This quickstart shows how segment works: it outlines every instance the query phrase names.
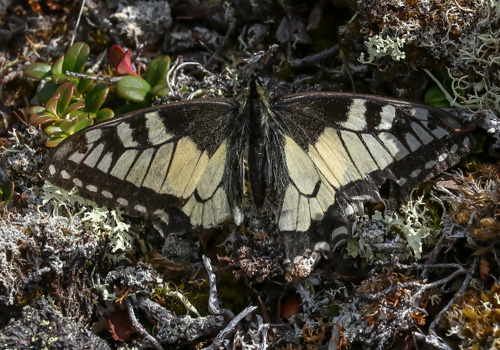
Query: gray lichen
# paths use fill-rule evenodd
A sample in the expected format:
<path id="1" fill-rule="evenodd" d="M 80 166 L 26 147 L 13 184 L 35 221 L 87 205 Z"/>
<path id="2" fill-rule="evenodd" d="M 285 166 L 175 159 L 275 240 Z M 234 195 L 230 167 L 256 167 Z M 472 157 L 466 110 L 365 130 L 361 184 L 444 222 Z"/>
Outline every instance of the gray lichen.
<path id="1" fill-rule="evenodd" d="M 111 349 L 107 343 L 96 335 L 73 320 L 67 317 L 64 317 L 54 304 L 50 302 L 43 296 L 34 306 L 24 306 L 17 318 L 12 318 L 0 333 L 0 348 L 5 349 L 74 349 L 103 350 Z"/>
<path id="2" fill-rule="evenodd" d="M 483 108 L 487 106 L 500 110 L 500 76 L 498 72 L 500 65 L 500 0 L 481 1 L 430 0 L 408 2 L 403 0 L 391 1 L 358 1 L 358 20 L 363 34 L 367 36 L 365 44 L 369 56 L 366 60 L 362 54 L 360 62 L 370 63 L 381 57 L 388 56 L 395 60 L 407 58 L 412 59 L 414 65 L 430 69 L 435 67 L 435 62 L 443 62 L 452 82 L 451 87 L 456 101 L 472 108 Z M 417 49 L 424 50 L 425 56 L 420 59 Z"/>
<path id="3" fill-rule="evenodd" d="M 154 38 L 161 34 L 172 25 L 172 20 L 170 7 L 168 1 L 137 1 L 136 5 L 124 5 L 120 4 L 116 13 L 110 17 L 117 21 L 117 25 L 118 33 L 125 36 L 130 40 L 137 38 L 141 40 L 146 40 Z"/>

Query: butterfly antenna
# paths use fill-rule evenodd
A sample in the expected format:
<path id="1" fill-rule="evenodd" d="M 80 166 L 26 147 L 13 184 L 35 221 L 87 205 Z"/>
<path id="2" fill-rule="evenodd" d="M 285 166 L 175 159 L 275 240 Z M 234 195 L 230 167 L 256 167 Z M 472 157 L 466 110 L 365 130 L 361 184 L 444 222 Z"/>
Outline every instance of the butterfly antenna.
<path id="1" fill-rule="evenodd" d="M 199 40 L 199 42 L 206 50 L 212 54 L 212 56 L 209 60 L 209 63 L 211 59 L 214 58 L 220 61 L 226 65 L 232 68 L 232 69 L 236 69 L 232 64 L 228 62 L 218 54 L 206 45 L 203 41 Z"/>

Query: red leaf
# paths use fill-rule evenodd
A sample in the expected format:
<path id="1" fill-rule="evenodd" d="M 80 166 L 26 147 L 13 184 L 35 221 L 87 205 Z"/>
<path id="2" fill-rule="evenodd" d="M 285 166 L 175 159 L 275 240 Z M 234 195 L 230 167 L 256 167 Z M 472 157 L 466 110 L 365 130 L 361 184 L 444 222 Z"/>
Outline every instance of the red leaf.
<path id="1" fill-rule="evenodd" d="M 117 72 L 120 74 L 126 75 L 128 74 L 132 75 L 137 76 L 136 72 L 133 70 L 131 62 L 131 52 L 132 51 L 128 50 L 127 51 L 120 61 L 116 67 Z"/>
<path id="2" fill-rule="evenodd" d="M 121 60 L 125 54 L 125 51 L 118 45 L 114 45 L 109 49 L 108 54 L 108 58 L 112 66 L 116 68 Z"/>

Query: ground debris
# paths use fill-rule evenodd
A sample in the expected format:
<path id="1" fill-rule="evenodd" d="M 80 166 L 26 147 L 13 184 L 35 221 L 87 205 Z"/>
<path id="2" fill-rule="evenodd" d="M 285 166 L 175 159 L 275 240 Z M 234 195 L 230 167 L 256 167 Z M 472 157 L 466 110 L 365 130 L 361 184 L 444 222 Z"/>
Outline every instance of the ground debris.
<path id="1" fill-rule="evenodd" d="M 107 343 L 96 335 L 78 323 L 62 315 L 55 305 L 51 303 L 43 296 L 39 301 L 32 306 L 25 306 L 17 317 L 11 319 L 0 333 L 0 348 L 7 349 L 74 349 L 104 350 L 111 349 Z"/>

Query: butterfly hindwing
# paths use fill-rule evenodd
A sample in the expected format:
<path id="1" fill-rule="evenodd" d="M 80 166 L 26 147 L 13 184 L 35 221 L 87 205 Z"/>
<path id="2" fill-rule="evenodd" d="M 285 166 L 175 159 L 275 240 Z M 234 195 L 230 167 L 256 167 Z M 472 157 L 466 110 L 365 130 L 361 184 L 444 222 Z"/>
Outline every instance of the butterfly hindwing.
<path id="1" fill-rule="evenodd" d="M 112 206 L 121 206 L 128 214 L 136 216 L 142 215 L 162 220 L 167 226 L 172 223 L 171 212 L 185 221 L 184 225 L 211 227 L 234 215 L 241 210 L 229 202 L 224 179 L 231 160 L 226 138 L 238 107 L 229 100 L 202 100 L 191 102 L 183 102 L 140 111 L 93 126 L 68 138 L 58 147 L 48 163 L 45 172 L 48 180 L 56 185 L 68 189 L 76 187 L 81 196 Z"/>

